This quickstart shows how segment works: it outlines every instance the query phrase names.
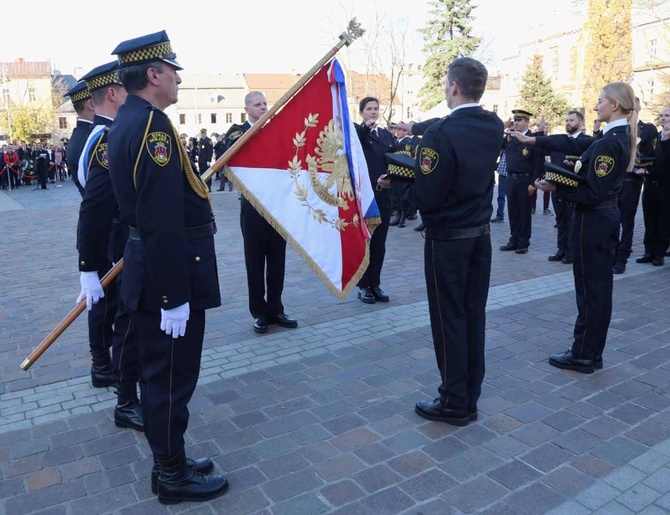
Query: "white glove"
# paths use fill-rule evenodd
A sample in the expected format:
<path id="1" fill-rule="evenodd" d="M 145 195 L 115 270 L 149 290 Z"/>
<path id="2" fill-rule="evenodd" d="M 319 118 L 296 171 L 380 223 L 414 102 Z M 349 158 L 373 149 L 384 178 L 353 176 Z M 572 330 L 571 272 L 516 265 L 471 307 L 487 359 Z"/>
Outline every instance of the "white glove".
<path id="1" fill-rule="evenodd" d="M 78 304 L 82 299 L 86 298 L 87 310 L 91 310 L 93 304 L 98 302 L 100 298 L 105 296 L 104 291 L 101 285 L 97 272 L 81 272 L 80 277 L 81 291 L 76 301 Z"/>
<path id="2" fill-rule="evenodd" d="M 166 310 L 161 309 L 161 322 L 160 326 L 161 330 L 175 338 L 185 335 L 186 325 L 190 315 L 190 308 L 188 302 L 175 308 Z"/>

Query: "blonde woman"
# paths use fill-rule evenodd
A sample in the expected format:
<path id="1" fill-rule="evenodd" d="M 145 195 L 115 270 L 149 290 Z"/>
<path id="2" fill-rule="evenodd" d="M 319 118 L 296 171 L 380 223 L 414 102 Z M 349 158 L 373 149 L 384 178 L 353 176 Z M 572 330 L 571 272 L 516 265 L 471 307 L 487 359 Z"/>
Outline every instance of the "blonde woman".
<path id="1" fill-rule="evenodd" d="M 546 149 L 582 155 L 574 170 L 586 180 L 576 188 L 552 184 L 543 180 L 536 182 L 537 187 L 545 191 L 553 191 L 559 188 L 562 196 L 576 206 L 571 232 L 574 263 L 573 270 L 578 311 L 572 348 L 564 353 L 550 356 L 549 362 L 552 366 L 584 373 L 593 373 L 596 368 L 602 368 L 602 355 L 605 345 L 612 312 L 613 267 L 618 241 L 618 230 L 621 218 L 617 200 L 622 190 L 626 172 L 633 170 L 636 152 L 638 120 L 633 89 L 627 83 L 615 82 L 605 86 L 601 92 L 595 109 L 598 121 L 606 124 L 598 138 L 580 139 L 570 138 L 564 135 L 532 138 L 514 134 L 520 140 Z"/>

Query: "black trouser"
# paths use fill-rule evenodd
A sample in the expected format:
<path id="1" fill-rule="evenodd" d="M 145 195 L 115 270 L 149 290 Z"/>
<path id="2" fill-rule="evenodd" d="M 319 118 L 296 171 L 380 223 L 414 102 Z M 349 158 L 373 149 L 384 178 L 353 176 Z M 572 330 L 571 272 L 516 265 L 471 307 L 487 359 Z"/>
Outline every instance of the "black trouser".
<path id="1" fill-rule="evenodd" d="M 632 242 L 634 234 L 635 218 L 637 212 L 643 180 L 642 176 L 632 173 L 627 173 L 623 185 L 623 189 L 619 199 L 619 208 L 621 215 L 621 223 L 620 242 L 617 253 L 616 261 L 626 263 L 632 252 Z"/>
<path id="2" fill-rule="evenodd" d="M 38 179 L 41 189 L 47 189 L 47 174 L 46 170 L 40 170 L 38 173 Z"/>
<path id="3" fill-rule="evenodd" d="M 574 215 L 574 204 L 562 198 L 555 191 L 551 194 L 556 217 L 556 222 L 558 226 L 557 235 L 557 247 L 559 252 L 563 252 L 568 259 L 572 259 L 571 242 L 570 236 L 572 219 Z"/>
<path id="4" fill-rule="evenodd" d="M 455 409 L 475 408 L 480 394 L 485 371 L 485 309 L 488 295 L 491 265 L 491 245 L 490 234 L 474 238 L 454 240 L 425 240 L 425 271 L 431 326 L 437 363 L 441 378 L 439 393 L 448 406 Z"/>
<path id="5" fill-rule="evenodd" d="M 510 173 L 508 176 L 507 189 L 508 213 L 511 235 L 509 241 L 510 244 L 518 248 L 527 248 L 530 244 L 532 216 L 531 217 L 532 202 L 532 198 L 528 191 L 529 181 L 529 176 L 515 178 L 515 174 Z"/>
<path id="6" fill-rule="evenodd" d="M 154 455 L 160 457 L 173 456 L 184 449 L 184 434 L 187 428 L 189 416 L 188 405 L 198 380 L 205 326 L 205 310 L 191 311 L 187 324 L 185 336 L 175 339 L 160 330 L 161 312 L 140 312 L 130 311 L 130 316 L 139 344 L 139 355 L 141 366 L 141 379 L 140 383 L 142 412 L 145 434 Z"/>
<path id="7" fill-rule="evenodd" d="M 134 328 L 132 324 L 129 311 L 122 299 L 121 295 L 118 296 L 116 315 L 114 317 L 113 340 L 112 354 L 115 369 L 121 386 L 130 385 L 136 385 L 140 377 L 140 367 L 139 350 Z M 122 291 L 121 285 L 122 277 L 122 272 L 117 276 L 116 283 L 117 291 Z"/>
<path id="8" fill-rule="evenodd" d="M 285 269 L 286 242 L 282 237 L 255 209 L 246 199 L 242 199 L 240 221 L 244 245 L 244 251 L 249 297 L 249 307 L 251 314 L 254 318 L 263 317 L 274 317 L 284 312 L 282 297 Z M 267 301 L 265 297 L 266 291 L 267 282 Z"/>
<path id="9" fill-rule="evenodd" d="M 396 184 L 392 186 L 391 198 L 392 196 L 392 210 L 398 212 L 399 215 L 402 210 L 403 205 L 402 196 L 402 185 Z"/>
<path id="10" fill-rule="evenodd" d="M 198 167 L 200 175 L 201 176 L 203 176 L 205 172 L 209 169 L 209 163 L 203 161 L 201 164 L 199 161 Z M 209 191 L 211 192 L 212 178 L 210 177 L 206 182 Z"/>
<path id="11" fill-rule="evenodd" d="M 572 348 L 573 356 L 584 359 L 593 359 L 597 355 L 602 355 L 605 346 L 612 310 L 613 270 L 618 240 L 618 230 L 621 218 L 617 206 L 586 211 L 576 208 L 572 229 L 572 246 L 574 261 L 573 271 L 575 286 L 578 314 L 574 329 L 574 342 Z"/>
<path id="12" fill-rule="evenodd" d="M 645 229 L 644 238 L 645 255 L 649 256 L 655 260 L 663 260 L 666 252 L 670 245 L 670 188 L 657 181 L 646 178 L 644 182 L 644 188 L 642 196 Z"/>
<path id="13" fill-rule="evenodd" d="M 88 322 L 89 342 L 91 353 L 106 353 L 113 344 L 114 338 L 113 325 L 118 306 L 118 291 L 116 282 L 111 282 L 104 290 L 105 296 L 92 306 L 92 309 L 88 313 Z M 110 268 L 98 271 L 98 275 L 101 280 Z"/>
<path id="14" fill-rule="evenodd" d="M 381 283 L 381 272 L 383 265 L 386 249 L 385 244 L 388 232 L 391 213 L 390 205 L 379 206 L 381 219 L 381 224 L 374 229 L 369 245 L 369 265 L 359 281 L 357 286 L 360 288 L 379 287 Z"/>

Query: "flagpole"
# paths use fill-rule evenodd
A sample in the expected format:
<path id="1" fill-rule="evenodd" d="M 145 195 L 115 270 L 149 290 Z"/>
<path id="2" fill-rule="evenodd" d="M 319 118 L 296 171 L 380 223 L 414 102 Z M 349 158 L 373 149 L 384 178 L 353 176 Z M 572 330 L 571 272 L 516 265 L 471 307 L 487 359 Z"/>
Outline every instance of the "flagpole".
<path id="1" fill-rule="evenodd" d="M 218 159 L 202 174 L 201 179 L 205 182 L 224 166 L 254 134 L 260 130 L 268 120 L 272 117 L 329 61 L 345 46 L 349 46 L 355 39 L 346 32 L 340 35 L 338 43 L 331 49 L 276 102 L 261 118 Z M 77 318 L 85 310 L 86 302 L 85 298 L 64 318 L 30 354 L 19 366 L 26 372 L 35 362 Z M 120 259 L 107 273 L 101 281 L 103 288 L 113 280 L 123 267 L 123 259 Z"/>
<path id="2" fill-rule="evenodd" d="M 349 46 L 354 40 L 347 32 L 340 34 L 338 43 L 330 50 L 304 75 L 255 123 L 218 159 L 204 172 L 201 178 L 205 182 L 223 167 L 239 150 L 248 141 L 264 126 L 267 121 L 271 118 L 315 75 L 320 71 L 325 64 L 329 61 L 345 46 Z"/>

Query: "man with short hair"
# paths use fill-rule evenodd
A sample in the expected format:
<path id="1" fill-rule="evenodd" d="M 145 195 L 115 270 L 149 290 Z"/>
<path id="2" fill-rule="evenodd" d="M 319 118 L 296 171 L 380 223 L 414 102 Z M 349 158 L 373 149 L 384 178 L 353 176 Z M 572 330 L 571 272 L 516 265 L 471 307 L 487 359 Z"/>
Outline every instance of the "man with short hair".
<path id="1" fill-rule="evenodd" d="M 207 128 L 202 128 L 200 132 L 200 137 L 197 142 L 198 169 L 201 176 L 203 175 L 210 165 L 213 153 L 213 147 L 211 139 L 207 135 Z M 212 179 L 210 178 L 207 182 L 208 189 L 211 191 L 211 187 Z"/>
<path id="2" fill-rule="evenodd" d="M 215 229 L 209 191 L 192 167 L 177 131 L 163 110 L 177 102 L 180 67 L 165 30 L 120 43 L 112 53 L 118 56 L 121 80 L 129 95 L 120 109 L 108 134 L 108 158 L 113 187 L 119 204 L 122 221 L 129 226 L 129 237 L 125 249 L 121 296 L 127 307 L 140 345 L 142 415 L 147 439 L 154 457 L 151 485 L 161 503 L 172 504 L 184 501 L 202 501 L 219 496 L 227 490 L 228 482 L 222 475 L 204 475 L 212 470 L 213 464 L 209 458 L 194 461 L 186 458 L 184 437 L 189 417 L 188 406 L 198 379 L 205 328 L 205 310 L 221 305 L 213 234 Z"/>
<path id="3" fill-rule="evenodd" d="M 91 100 L 89 92 L 85 82 L 80 81 L 63 96 L 70 97 L 70 99 L 77 115 L 77 122 L 67 146 L 67 156 L 68 168 L 73 181 L 83 198 L 84 190 L 83 186 L 79 182 L 77 172 L 79 159 L 90 130 L 93 128 L 93 121 L 95 114 L 95 109 Z"/>
<path id="4" fill-rule="evenodd" d="M 425 271 L 431 326 L 437 363 L 441 379 L 438 398 L 432 401 L 418 401 L 414 411 L 421 417 L 462 427 L 477 419 L 477 404 L 484 376 L 486 308 L 491 268 L 490 220 L 493 210 L 492 205 L 495 165 L 502 147 L 503 123 L 496 114 L 482 109 L 478 103 L 485 90 L 488 74 L 483 64 L 471 58 L 458 58 L 449 65 L 445 91 L 451 114 L 428 128 L 417 151 L 414 182 L 405 187 L 404 195 L 419 208 L 425 227 Z M 391 186 L 388 179 L 381 178 L 377 183 L 383 187 Z"/>
<path id="5" fill-rule="evenodd" d="M 249 309 L 254 320 L 253 331 L 261 335 L 268 331 L 268 325 L 277 325 L 287 328 L 296 328 L 299 323 L 285 314 L 282 298 L 285 270 L 286 241 L 282 237 L 256 210 L 252 204 L 242 196 L 240 221 L 243 239 L 249 298 Z M 262 92 L 252 91 L 245 96 L 245 109 L 248 119 L 241 125 L 232 125 L 226 133 L 227 148 L 231 146 L 255 123 L 260 119 L 267 110 L 267 101 Z"/>

